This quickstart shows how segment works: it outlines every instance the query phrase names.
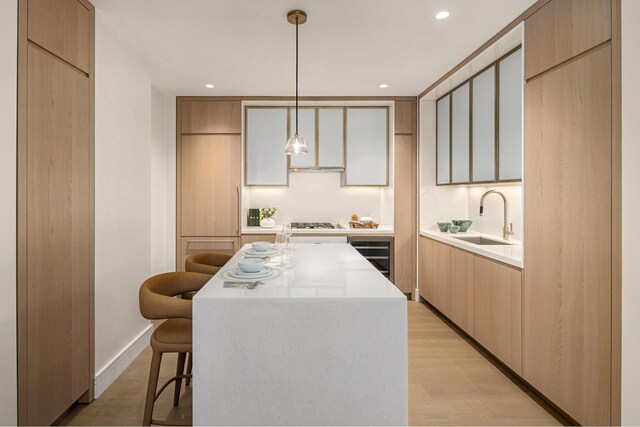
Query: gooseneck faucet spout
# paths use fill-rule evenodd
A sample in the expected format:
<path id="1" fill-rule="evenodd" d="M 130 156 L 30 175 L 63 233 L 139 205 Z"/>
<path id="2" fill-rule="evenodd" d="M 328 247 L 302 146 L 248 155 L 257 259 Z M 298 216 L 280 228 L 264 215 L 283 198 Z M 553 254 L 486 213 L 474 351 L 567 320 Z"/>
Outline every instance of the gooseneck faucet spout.
<path id="1" fill-rule="evenodd" d="M 513 230 L 513 226 L 512 222 L 508 228 L 507 225 L 507 200 L 503 193 L 499 191 L 495 190 L 490 190 L 485 192 L 481 198 L 480 203 L 479 216 L 483 216 L 484 208 L 484 201 L 486 197 L 490 194 L 494 193 L 499 195 L 503 200 L 504 204 L 503 223 L 503 239 L 508 240 L 510 236 L 514 234 Z"/>

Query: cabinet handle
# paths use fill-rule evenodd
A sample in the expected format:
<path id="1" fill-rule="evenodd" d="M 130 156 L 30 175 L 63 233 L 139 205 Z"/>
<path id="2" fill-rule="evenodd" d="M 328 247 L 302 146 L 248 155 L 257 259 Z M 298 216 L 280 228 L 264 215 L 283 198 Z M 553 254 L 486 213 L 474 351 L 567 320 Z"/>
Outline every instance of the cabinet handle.
<path id="1" fill-rule="evenodd" d="M 239 186 L 236 186 L 236 194 L 237 198 L 236 209 L 236 218 L 237 226 L 236 235 L 239 235 L 240 233 L 240 195 Z"/>

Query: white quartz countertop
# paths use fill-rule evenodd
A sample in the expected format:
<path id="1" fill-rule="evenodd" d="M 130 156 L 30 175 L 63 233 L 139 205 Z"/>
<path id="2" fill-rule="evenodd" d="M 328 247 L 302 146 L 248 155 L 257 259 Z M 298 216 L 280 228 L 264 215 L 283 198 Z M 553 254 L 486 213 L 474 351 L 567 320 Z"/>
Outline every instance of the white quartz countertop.
<path id="1" fill-rule="evenodd" d="M 499 237 L 482 233 L 468 231 L 470 232 L 452 234 L 447 232 L 441 232 L 438 230 L 421 230 L 420 235 L 442 242 L 461 249 L 465 250 L 520 268 L 524 268 L 523 257 L 523 247 L 521 242 L 513 240 L 505 241 Z M 458 237 L 472 237 L 477 236 L 505 242 L 505 245 L 478 245 L 455 238 Z"/>
<path id="2" fill-rule="evenodd" d="M 350 228 L 348 224 L 340 223 L 343 228 L 325 229 L 292 229 L 293 234 L 308 234 L 331 235 L 354 235 L 358 234 L 373 235 L 394 235 L 394 228 L 380 225 L 377 229 L 364 228 L 358 229 L 354 228 Z M 282 229 L 282 224 L 278 224 L 272 228 L 265 228 L 253 226 L 243 226 L 241 232 L 243 234 L 275 234 Z"/>
<path id="3" fill-rule="evenodd" d="M 283 273 L 280 277 L 267 281 L 253 289 L 237 288 L 224 288 L 220 273 L 228 269 L 235 269 L 243 251 L 251 247 L 246 245 L 198 292 L 194 298 L 200 299 L 215 298 L 293 298 L 297 297 L 310 298 L 374 298 L 378 297 L 407 298 L 400 291 L 357 251 L 348 243 L 331 243 L 317 244 L 297 243 L 293 252 L 294 266 L 289 269 L 282 269 Z M 267 264 L 278 268 L 280 257 L 276 256 Z"/>

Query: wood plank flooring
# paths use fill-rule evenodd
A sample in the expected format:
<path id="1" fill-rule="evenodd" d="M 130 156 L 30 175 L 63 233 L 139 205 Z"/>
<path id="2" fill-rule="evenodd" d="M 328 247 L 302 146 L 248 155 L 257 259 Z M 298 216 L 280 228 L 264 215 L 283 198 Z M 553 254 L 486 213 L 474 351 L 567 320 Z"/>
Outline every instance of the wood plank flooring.
<path id="1" fill-rule="evenodd" d="M 566 422 L 537 399 L 535 395 L 510 379 L 502 367 L 496 366 L 486 358 L 474 347 L 423 304 L 409 301 L 409 424 L 415 425 L 560 425 Z M 151 356 L 151 352 L 148 347 L 133 363 L 99 398 L 89 405 L 77 405 L 59 421 L 61 425 L 141 425 L 146 387 Z M 184 387 L 179 407 L 172 408 L 173 385 L 157 400 L 154 418 L 174 420 L 190 419 L 191 409 L 191 387 Z M 163 361 L 160 383 L 172 376 L 175 369 L 176 359 L 174 355 L 166 355 Z"/>

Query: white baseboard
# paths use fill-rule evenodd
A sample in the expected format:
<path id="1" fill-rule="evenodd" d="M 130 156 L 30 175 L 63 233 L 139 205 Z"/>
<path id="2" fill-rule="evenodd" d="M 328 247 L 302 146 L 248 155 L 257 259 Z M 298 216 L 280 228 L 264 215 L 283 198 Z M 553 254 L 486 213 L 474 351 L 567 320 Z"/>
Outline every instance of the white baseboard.
<path id="1" fill-rule="evenodd" d="M 149 344 L 151 335 L 153 331 L 153 325 L 151 324 L 132 341 L 115 357 L 102 369 L 96 375 L 94 381 L 94 395 L 96 399 L 114 382 L 135 359 Z"/>

